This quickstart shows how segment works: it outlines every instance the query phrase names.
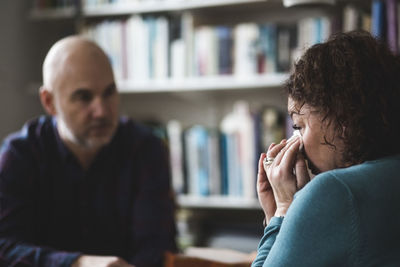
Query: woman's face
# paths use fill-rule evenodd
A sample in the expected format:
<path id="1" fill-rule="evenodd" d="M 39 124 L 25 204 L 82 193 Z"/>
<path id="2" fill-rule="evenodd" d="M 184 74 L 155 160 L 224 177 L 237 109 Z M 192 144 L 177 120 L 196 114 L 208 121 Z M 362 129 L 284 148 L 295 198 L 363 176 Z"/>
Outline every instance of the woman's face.
<path id="1" fill-rule="evenodd" d="M 316 174 L 338 168 L 343 165 L 341 158 L 341 152 L 343 148 L 343 144 L 339 138 L 335 137 L 333 126 L 328 124 L 328 120 L 322 121 L 323 118 L 321 114 L 306 104 L 301 106 L 289 97 L 288 102 L 288 111 L 293 121 L 293 128 L 300 130 L 304 147 L 304 152 L 308 161 L 308 165 L 313 174 Z M 336 148 L 326 143 L 324 136 L 328 142 L 336 146 Z"/>

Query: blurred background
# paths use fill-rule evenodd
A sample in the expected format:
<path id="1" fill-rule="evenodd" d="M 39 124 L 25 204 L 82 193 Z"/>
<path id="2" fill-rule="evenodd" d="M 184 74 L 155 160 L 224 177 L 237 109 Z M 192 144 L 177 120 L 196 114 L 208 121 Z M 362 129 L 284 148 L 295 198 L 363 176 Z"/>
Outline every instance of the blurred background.
<path id="1" fill-rule="evenodd" d="M 400 1 L 392 0 L 153 0 L 1 0 L 0 5 L 0 28 L 2 35 L 0 46 L 0 139 L 20 128 L 24 122 L 43 113 L 38 96 L 38 90 L 41 84 L 41 66 L 47 51 L 55 41 L 72 34 L 81 34 L 97 42 L 107 53 L 113 66 L 118 87 L 121 93 L 121 113 L 150 126 L 170 147 L 172 181 L 179 209 L 177 213 L 180 247 L 197 246 L 230 248 L 245 252 L 255 251 L 262 232 L 263 214 L 256 198 L 255 183 L 258 156 L 273 142 L 278 142 L 292 133 L 291 123 L 286 114 L 286 97 L 283 89 L 293 64 L 307 47 L 325 40 L 333 33 L 363 28 L 387 43 L 395 54 L 399 51 L 398 16 Z"/>

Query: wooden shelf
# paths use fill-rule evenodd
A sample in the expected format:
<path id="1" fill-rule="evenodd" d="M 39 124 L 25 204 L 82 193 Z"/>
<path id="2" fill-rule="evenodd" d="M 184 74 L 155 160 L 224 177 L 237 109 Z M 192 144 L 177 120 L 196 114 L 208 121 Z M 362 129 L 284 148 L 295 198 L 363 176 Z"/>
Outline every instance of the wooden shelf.
<path id="1" fill-rule="evenodd" d="M 56 8 L 35 9 L 30 10 L 29 18 L 34 20 L 38 20 L 59 19 L 72 19 L 76 17 L 77 13 L 77 9 L 74 5 L 70 7 Z"/>
<path id="2" fill-rule="evenodd" d="M 287 73 L 273 73 L 269 74 L 247 77 L 225 76 L 201 77 L 183 79 L 179 80 L 175 79 L 158 80 L 142 81 L 144 82 L 136 81 L 117 81 L 118 88 L 121 93 L 149 93 L 172 92 L 204 91 L 230 90 L 241 89 L 249 89 L 272 88 L 281 87 L 289 76 Z"/>
<path id="3" fill-rule="evenodd" d="M 199 196 L 181 195 L 177 195 L 177 202 L 180 208 L 196 208 L 219 209 L 262 209 L 257 199 L 249 199 L 240 197 L 220 196 L 205 196 L 203 197 Z"/>
<path id="4" fill-rule="evenodd" d="M 149 1 L 133 3 L 107 4 L 103 4 L 95 6 L 84 6 L 82 10 L 84 16 L 88 17 L 95 16 L 102 16 L 125 15 L 143 13 L 163 12 L 188 10 L 204 8 L 210 7 L 227 6 L 246 4 L 261 2 L 267 2 L 272 0 L 189 0 L 177 0 L 173 1 L 169 0 L 165 0 L 163 1 Z"/>

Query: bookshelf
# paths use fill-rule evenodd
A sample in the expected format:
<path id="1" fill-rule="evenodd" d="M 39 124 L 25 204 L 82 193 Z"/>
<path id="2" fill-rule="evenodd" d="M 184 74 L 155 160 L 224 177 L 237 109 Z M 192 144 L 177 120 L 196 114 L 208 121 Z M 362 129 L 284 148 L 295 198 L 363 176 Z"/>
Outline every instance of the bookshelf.
<path id="1" fill-rule="evenodd" d="M 257 199 L 252 198 L 246 199 L 239 197 L 217 196 L 210 196 L 204 197 L 198 196 L 182 195 L 178 195 L 177 199 L 177 203 L 180 208 L 184 208 L 188 209 L 193 208 L 218 209 L 234 209 L 239 210 L 243 209 L 254 210 L 261 210 L 260 204 Z"/>
<path id="2" fill-rule="evenodd" d="M 50 8 L 46 8 L 38 9 L 40 8 L 35 8 L 30 11 L 29 18 L 33 20 L 51 20 L 70 19 L 74 19 L 77 15 L 78 11 L 77 7 L 73 6 L 68 6 L 70 7 Z"/>
<path id="3" fill-rule="evenodd" d="M 267 75 L 259 75 L 250 77 L 240 78 L 232 76 L 223 76 L 205 77 L 195 78 L 158 80 L 141 82 L 136 82 L 132 80 L 122 80 L 118 82 L 118 88 L 121 93 L 129 94 L 130 93 L 143 93 L 178 92 L 203 91 L 233 90 L 240 89 L 248 89 L 248 90 L 264 88 L 264 89 L 280 87 L 289 76 L 287 73 L 274 73 Z"/>
<path id="4" fill-rule="evenodd" d="M 163 12 L 184 11 L 205 8 L 244 5 L 266 2 L 276 1 L 278 0 L 198 0 L 186 1 L 178 0 L 176 1 L 154 1 L 132 2 L 124 2 L 113 4 L 104 4 L 84 5 L 82 11 L 83 15 L 86 17 L 107 16 L 126 15 L 135 14 L 152 13 Z"/>
<path id="5" fill-rule="evenodd" d="M 274 108 L 279 117 L 286 110 L 284 97 L 279 91 L 287 78 L 291 63 L 301 52 L 302 47 L 323 41 L 332 32 L 344 29 L 348 30 L 371 26 L 371 1 L 353 0 L 337 0 L 335 6 L 312 6 L 284 8 L 281 0 L 166 0 L 160 1 L 142 0 L 138 1 L 116 1 L 112 4 L 89 5 L 82 1 L 82 6 L 38 10 L 34 9 L 30 16 L 35 19 L 72 18 L 78 22 L 77 32 L 82 32 L 99 43 L 109 54 L 116 74 L 118 88 L 122 94 L 122 112 L 142 121 L 157 120 L 164 130 L 171 120 L 181 121 L 180 135 L 193 126 L 203 126 L 202 133 L 217 130 L 227 135 L 244 134 L 236 124 L 234 134 L 224 124 L 232 113 L 238 121 L 244 118 L 242 114 L 264 116 L 265 108 Z M 262 212 L 255 195 L 231 194 L 219 184 L 220 195 L 209 192 L 190 192 L 189 187 L 177 190 L 177 203 L 180 209 L 193 211 L 205 215 L 196 217 L 196 224 L 211 225 L 206 219 L 207 215 L 223 212 L 237 225 L 246 216 L 256 225 L 261 225 Z M 214 39 L 222 40 L 216 31 L 229 29 L 232 38 L 229 56 L 234 55 L 234 59 L 224 63 L 230 69 L 222 71 L 221 62 L 216 60 L 222 52 L 215 49 Z M 240 177 L 242 185 L 251 177 L 255 178 L 255 161 L 261 149 L 256 147 L 250 152 L 254 156 L 247 165 L 247 176 Z M 182 150 L 179 179 L 178 184 L 188 183 L 189 173 L 182 167 L 188 163 Z M 152 44 L 147 38 L 156 39 L 160 36 L 165 36 L 156 43 L 159 59 L 148 49 Z M 165 29 L 141 40 L 137 37 L 158 27 Z M 138 66 L 147 69 L 145 74 L 130 71 Z M 239 108 L 244 113 L 236 114 L 237 102 L 246 102 L 248 106 L 241 104 Z M 224 175 L 217 175 L 208 175 L 209 183 Z M 144 54 L 145 60 L 136 65 L 130 65 Z M 272 41 L 276 47 L 271 49 L 264 45 Z M 285 128 L 286 121 L 280 119 L 279 127 Z M 201 53 L 206 56 L 207 64 L 203 64 Z M 134 46 L 136 42 L 144 44 L 145 48 Z M 235 148 L 226 155 L 237 155 Z M 252 54 L 252 59 L 240 57 L 244 55 Z M 259 147 L 266 148 L 265 144 L 260 141 Z M 237 51 L 233 47 L 240 47 L 245 50 Z M 114 41 L 124 39 L 126 44 Z M 242 163 L 233 159 L 233 165 Z M 244 67 L 237 69 L 234 64 Z M 152 62 L 147 62 L 149 54 Z M 251 186 L 256 187 L 253 179 Z M 214 162 L 220 161 L 215 157 Z"/>

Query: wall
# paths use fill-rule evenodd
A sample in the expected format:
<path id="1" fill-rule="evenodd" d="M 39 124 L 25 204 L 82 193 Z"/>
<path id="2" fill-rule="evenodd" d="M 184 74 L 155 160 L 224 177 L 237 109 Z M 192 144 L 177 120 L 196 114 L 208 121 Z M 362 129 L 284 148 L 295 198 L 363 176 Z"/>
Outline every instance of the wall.
<path id="1" fill-rule="evenodd" d="M 0 139 L 2 140 L 7 134 L 20 128 L 25 121 L 38 115 L 43 113 L 37 93 L 37 89 L 40 85 L 41 75 L 41 64 L 46 52 L 54 41 L 62 36 L 73 32 L 73 25 L 72 20 L 42 21 L 34 21 L 29 19 L 30 1 L 0 0 L 0 31 L 1 35 L 0 40 Z"/>

